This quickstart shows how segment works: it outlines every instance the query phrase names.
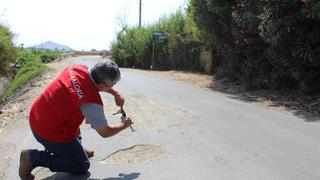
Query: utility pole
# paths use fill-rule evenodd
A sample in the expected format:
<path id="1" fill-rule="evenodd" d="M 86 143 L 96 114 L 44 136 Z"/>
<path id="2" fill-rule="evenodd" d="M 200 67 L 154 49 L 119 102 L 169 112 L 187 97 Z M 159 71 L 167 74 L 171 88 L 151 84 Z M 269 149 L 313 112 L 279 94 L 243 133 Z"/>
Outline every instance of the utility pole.
<path id="1" fill-rule="evenodd" d="M 139 0 L 139 27 L 141 27 L 141 7 L 142 3 L 140 2 L 143 0 Z"/>

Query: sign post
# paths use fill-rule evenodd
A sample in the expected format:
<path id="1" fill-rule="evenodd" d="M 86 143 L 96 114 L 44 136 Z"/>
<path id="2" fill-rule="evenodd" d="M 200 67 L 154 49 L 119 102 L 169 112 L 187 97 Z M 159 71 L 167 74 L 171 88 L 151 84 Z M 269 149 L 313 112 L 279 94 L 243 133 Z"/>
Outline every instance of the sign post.
<path id="1" fill-rule="evenodd" d="M 162 44 L 166 42 L 166 38 L 164 32 L 160 31 L 154 31 L 153 34 L 153 42 Z"/>
<path id="2" fill-rule="evenodd" d="M 167 40 L 164 32 L 160 31 L 154 31 L 153 34 L 153 43 L 152 58 L 152 62 L 150 68 L 151 69 L 153 69 L 155 58 L 155 43 L 164 44 L 166 41 Z"/>

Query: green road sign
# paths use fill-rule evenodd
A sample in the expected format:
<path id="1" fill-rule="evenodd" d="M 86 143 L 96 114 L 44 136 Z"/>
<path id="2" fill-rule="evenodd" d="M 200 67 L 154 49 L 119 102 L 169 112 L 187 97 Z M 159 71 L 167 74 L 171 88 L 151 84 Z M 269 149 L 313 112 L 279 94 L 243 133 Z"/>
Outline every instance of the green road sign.
<path id="1" fill-rule="evenodd" d="M 153 42 L 158 43 L 165 43 L 166 42 L 166 38 L 164 32 L 160 31 L 154 31 L 153 34 Z"/>

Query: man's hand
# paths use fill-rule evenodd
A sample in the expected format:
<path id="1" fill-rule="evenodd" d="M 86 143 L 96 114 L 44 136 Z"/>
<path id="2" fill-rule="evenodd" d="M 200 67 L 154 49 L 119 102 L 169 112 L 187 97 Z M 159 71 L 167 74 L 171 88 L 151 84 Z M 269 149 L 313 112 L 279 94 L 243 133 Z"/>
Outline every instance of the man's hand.
<path id="1" fill-rule="evenodd" d="M 122 107 L 123 107 L 125 99 L 124 101 L 124 98 L 119 94 L 118 94 L 114 96 L 116 105 Z"/>
<path id="2" fill-rule="evenodd" d="M 122 122 L 121 123 L 114 125 L 109 125 L 104 128 L 96 129 L 96 130 L 99 134 L 100 135 L 105 138 L 108 137 L 112 136 L 129 127 L 134 123 L 132 122 L 131 118 L 127 117 L 123 117 L 121 118 Z"/>
<path id="3" fill-rule="evenodd" d="M 133 124 L 133 122 L 131 118 L 129 117 L 121 117 L 122 122 L 125 126 L 126 128 Z"/>

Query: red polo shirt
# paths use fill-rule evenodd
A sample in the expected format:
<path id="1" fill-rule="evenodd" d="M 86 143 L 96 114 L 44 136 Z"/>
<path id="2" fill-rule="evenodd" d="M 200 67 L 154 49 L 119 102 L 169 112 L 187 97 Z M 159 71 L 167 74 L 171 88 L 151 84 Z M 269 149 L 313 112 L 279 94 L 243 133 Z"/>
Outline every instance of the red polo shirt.
<path id="1" fill-rule="evenodd" d="M 62 71 L 62 72 L 45 90 L 35 101 L 32 106 L 30 112 L 29 120 L 31 128 L 36 134 L 44 139 L 54 142 L 67 142 L 75 139 L 79 134 L 79 128 L 85 118 L 80 111 L 80 105 L 87 103 L 94 103 L 103 105 L 98 88 L 93 83 L 88 73 L 88 69 L 86 66 L 78 65 L 73 65 L 72 67 L 68 67 Z"/>

